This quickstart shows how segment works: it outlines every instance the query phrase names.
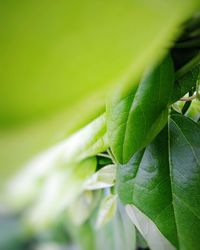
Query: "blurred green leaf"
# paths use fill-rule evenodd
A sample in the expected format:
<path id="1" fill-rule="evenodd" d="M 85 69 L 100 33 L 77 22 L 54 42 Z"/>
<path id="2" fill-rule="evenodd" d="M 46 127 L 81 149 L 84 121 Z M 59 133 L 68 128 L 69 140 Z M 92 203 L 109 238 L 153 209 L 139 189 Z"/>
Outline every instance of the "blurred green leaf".
<path id="1" fill-rule="evenodd" d="M 44 184 L 40 190 L 40 195 L 34 203 L 32 207 L 26 212 L 25 216 L 25 220 L 30 226 L 34 231 L 38 231 L 43 230 L 53 223 L 57 220 L 59 216 L 63 213 L 70 204 L 74 202 L 79 195 L 83 192 L 84 183 L 86 179 L 94 173 L 96 166 L 96 158 L 92 157 L 82 161 L 81 162 L 71 166 L 67 169 L 62 169 L 54 170 L 48 177 Z"/>
<path id="2" fill-rule="evenodd" d="M 107 149 L 108 145 L 106 132 L 106 128 L 105 115 L 102 115 L 80 130 L 72 135 L 68 138 L 60 142 L 39 155 L 33 159 L 25 165 L 23 170 L 18 173 L 6 186 L 5 195 L 5 199 L 16 208 L 20 209 L 29 205 L 40 193 L 43 183 L 50 177 L 48 176 L 60 169 L 64 169 L 61 171 L 67 171 L 75 165 L 80 163 L 84 159 L 95 155 Z"/>
<path id="3" fill-rule="evenodd" d="M 133 224 L 127 215 L 125 210 L 122 206 L 117 199 L 118 206 L 117 204 L 117 209 L 115 214 L 111 221 L 98 230 L 96 232 L 96 250 L 103 250 L 101 249 L 108 250 L 122 250 L 120 249 L 132 250 L 136 249 L 136 232 L 135 228 Z"/>
<path id="4" fill-rule="evenodd" d="M 111 187 L 115 184 L 116 176 L 116 165 L 111 164 L 102 168 L 95 173 L 89 178 L 85 184 L 85 189 L 88 190 L 93 190 L 105 188 Z"/>
<path id="5" fill-rule="evenodd" d="M 13 216 L 11 216 L 9 217 L 1 214 L 0 221 L 0 249 L 5 250 L 21 250 L 25 249 L 25 246 L 28 240 L 27 241 L 27 236 L 25 231 L 18 218 L 16 218 Z"/>
<path id="6" fill-rule="evenodd" d="M 78 226 L 73 224 L 70 218 L 68 218 L 65 223 L 65 226 L 68 232 L 72 238 L 75 243 L 76 241 L 77 248 L 74 249 L 83 250 L 94 250 L 95 248 L 95 232 L 90 222 L 91 221 L 87 221 L 83 224 Z"/>
<path id="7" fill-rule="evenodd" d="M 1 1 L 0 6 L 1 11 L 0 20 L 1 29 L 0 42 L 1 65 L 0 70 L 1 79 L 0 118 L 1 135 L 0 147 L 1 173 L 2 179 L 6 178 L 35 154 L 61 140 L 74 130 L 82 126 L 101 111 L 104 104 L 105 95 L 111 93 L 110 89 L 117 84 L 122 82 L 131 87 L 134 79 L 138 78 L 146 66 L 158 60 L 165 52 L 165 48 L 170 45 L 179 32 L 180 24 L 188 18 L 199 6 L 199 0 L 182 0 L 165 2 L 156 0 L 149 1 L 145 0 L 105 1 L 94 1 L 88 0 L 83 2 L 79 0 L 71 2 L 62 0 L 57 2 L 39 1 Z M 88 102 L 82 101 L 88 98 Z"/>
<path id="8" fill-rule="evenodd" d="M 68 215 L 73 223 L 73 224 L 78 225 L 80 225 L 84 223 L 90 216 L 92 212 L 97 205 L 100 199 L 100 196 L 101 192 L 99 191 L 94 191 L 86 190 L 71 204 L 69 206 L 67 211 Z"/>
<path id="9" fill-rule="evenodd" d="M 117 196 L 112 194 L 110 194 L 105 197 L 104 198 L 101 202 L 98 213 L 96 223 L 96 228 L 98 229 L 102 227 L 111 220 L 114 216 L 116 211 L 117 203 Z"/>
<path id="10" fill-rule="evenodd" d="M 200 101 L 198 100 L 193 100 L 186 114 L 187 116 L 188 117 L 189 117 L 195 121 L 197 121 L 195 122 L 199 121 L 200 117 Z"/>

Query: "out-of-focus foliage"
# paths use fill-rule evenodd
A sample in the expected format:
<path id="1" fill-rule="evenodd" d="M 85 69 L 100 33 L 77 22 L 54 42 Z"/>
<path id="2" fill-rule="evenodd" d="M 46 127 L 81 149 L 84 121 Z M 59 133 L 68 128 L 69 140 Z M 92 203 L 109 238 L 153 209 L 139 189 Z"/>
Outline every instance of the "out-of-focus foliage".
<path id="1" fill-rule="evenodd" d="M 8 182 L 0 199 L 0 238 L 0 250 L 44 250 L 48 249 L 59 250 L 134 250 L 141 245 L 137 240 L 135 226 L 152 250 L 192 250 L 199 246 L 200 233 L 199 212 L 199 102 L 199 74 L 200 70 L 199 37 L 200 16 L 196 12 L 200 6 L 199 0 L 182 0 L 162 2 L 157 0 L 94 1 L 88 0 L 71 2 L 62 0 L 57 2 L 23 1 L 1 1 L 0 68 L 1 95 L 0 100 L 0 167 L 1 185 L 22 166 L 21 171 Z M 126 205 L 126 213 L 118 198 Z M 107 115 L 101 115 L 106 109 Z M 169 129 L 163 128 L 168 123 Z"/>
<path id="2" fill-rule="evenodd" d="M 115 215 L 117 203 L 116 202 L 117 196 L 112 194 L 110 194 L 106 196 L 101 202 L 99 209 L 96 225 L 96 228 L 99 228 L 106 224 L 107 222 L 111 220 L 111 218 Z"/>
<path id="3" fill-rule="evenodd" d="M 64 216 L 55 223 L 55 224 L 44 231 L 41 231 L 37 234 L 31 235 L 20 221 L 19 218 L 12 216 L 8 216 L 0 217 L 0 249 L 5 250 L 81 250 L 108 250 L 112 249 L 119 250 L 123 249 L 132 250 L 136 248 L 136 231 L 134 226 L 128 217 L 122 205 L 118 203 L 117 209 L 113 217 L 108 223 L 97 230 L 95 224 L 96 213 L 90 214 L 90 219 L 78 225 L 72 223 L 71 218 Z M 76 216 L 76 211 L 74 211 L 74 216 Z"/>
<path id="4" fill-rule="evenodd" d="M 116 84 L 120 83 L 132 86 L 146 66 L 155 62 L 165 53 L 165 49 L 169 46 L 180 31 L 180 24 L 188 18 L 199 6 L 199 0 L 183 0 L 162 2 L 157 0 L 147 1 L 130 0 L 122 1 L 70 1 L 49 2 L 43 1 L 1 1 L 1 13 L 0 17 L 1 29 L 0 45 L 1 53 L 1 81 L 0 116 L 1 138 L 0 145 L 1 175 L 3 180 L 31 157 L 42 150 L 64 138 L 70 133 L 98 114 L 104 105 L 104 98 Z"/>
<path id="5" fill-rule="evenodd" d="M 113 165 L 108 165 L 102 168 L 94 174 L 89 178 L 85 185 L 85 189 L 88 190 L 94 190 L 104 188 L 111 187 L 115 184 L 116 176 L 116 165 L 112 164 Z"/>
<path id="6" fill-rule="evenodd" d="M 54 222 L 67 207 L 71 205 L 84 190 L 108 187 L 112 187 L 115 177 L 115 166 L 110 165 L 105 168 L 103 168 L 96 173 L 93 178 L 93 174 L 96 169 L 97 165 L 96 155 L 101 152 L 106 150 L 108 147 L 105 122 L 105 115 L 102 115 L 72 136 L 51 148 L 34 159 L 15 177 L 8 183 L 4 193 L 5 199 L 9 205 L 16 210 L 19 210 L 32 206 L 25 215 L 26 219 L 34 230 L 40 230 L 47 227 Z M 93 187 L 90 186 L 92 178 L 95 179 L 95 175 L 97 175 L 103 186 L 97 187 L 97 183 L 93 183 Z"/>

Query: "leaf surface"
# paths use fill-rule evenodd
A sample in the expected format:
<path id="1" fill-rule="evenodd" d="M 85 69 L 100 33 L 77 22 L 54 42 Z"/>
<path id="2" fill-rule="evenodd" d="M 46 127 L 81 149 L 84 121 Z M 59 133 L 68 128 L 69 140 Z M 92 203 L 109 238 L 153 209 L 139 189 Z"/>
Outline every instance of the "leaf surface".
<path id="1" fill-rule="evenodd" d="M 127 215 L 125 210 L 121 203 L 117 200 L 117 207 L 116 212 L 114 216 L 114 218 L 97 231 L 96 240 L 97 247 L 96 245 L 97 250 L 101 250 L 103 249 L 108 250 L 112 249 L 119 250 L 124 249 L 128 250 L 132 250 L 136 248 L 136 231 L 135 227 Z"/>
<path id="2" fill-rule="evenodd" d="M 178 115 L 172 115 L 170 122 L 170 142 L 169 146 L 170 158 L 171 183 L 172 189 L 172 197 L 178 236 L 180 249 L 187 250 L 198 248 L 200 243 L 200 173 L 200 125 L 185 117 Z"/>
<path id="3" fill-rule="evenodd" d="M 106 94 L 110 95 L 112 87 L 120 83 L 127 88 L 131 86 L 147 66 L 159 60 L 164 54 L 165 50 L 178 35 L 180 24 L 192 15 L 199 7 L 199 0 L 183 0 L 162 2 L 158 0 L 144 1 L 133 1 L 127 0 L 123 1 L 94 1 L 88 0 L 83 2 L 79 0 L 71 2 L 67 1 L 49 2 L 42 0 L 40 2 L 28 1 L 1 1 L 1 11 L 0 20 L 1 28 L 0 47 L 1 61 L 0 74 L 1 78 L 0 119 L 0 160 L 2 181 L 12 174 L 27 161 L 36 154 L 62 140 L 68 135 L 86 124 L 103 111 Z"/>
<path id="4" fill-rule="evenodd" d="M 48 227 L 58 219 L 62 214 L 76 199 L 84 190 L 84 184 L 87 178 L 88 178 L 95 172 L 96 166 L 96 157 L 92 157 L 70 166 L 71 167 L 67 169 L 55 169 L 49 174 L 40 190 L 40 194 L 34 202 L 32 207 L 29 208 L 25 215 L 25 220 L 30 226 L 33 230 L 38 231 L 42 230 Z"/>
<path id="5" fill-rule="evenodd" d="M 133 205 L 126 205 L 126 209 L 127 213 L 134 224 L 137 228 L 140 233 L 148 244 L 149 247 L 153 250 L 175 250 L 175 248 L 160 232 L 153 221 L 150 219 L 143 213 Z"/>
<path id="6" fill-rule="evenodd" d="M 27 206 L 31 202 L 39 195 L 42 183 L 46 181 L 52 173 L 52 171 L 56 171 L 61 168 L 66 172 L 71 169 L 74 165 L 79 164 L 83 160 L 89 157 L 94 156 L 99 153 L 107 149 L 108 145 L 106 131 L 106 126 L 105 115 L 99 117 L 86 126 L 76 133 L 72 135 L 58 144 L 37 156 L 25 165 L 23 169 L 13 178 L 9 181 L 4 192 L 5 194 L 5 199 L 10 201 L 15 207 L 20 208 Z"/>
<path id="7" fill-rule="evenodd" d="M 99 229 L 109 222 L 114 216 L 116 212 L 117 204 L 117 196 L 112 194 L 109 194 L 103 198 L 100 205 L 97 217 L 96 224 L 96 228 Z"/>
<path id="8" fill-rule="evenodd" d="M 199 234 L 200 230 L 200 174 L 200 126 L 191 120 L 178 114 L 171 116 L 169 123 L 169 131 L 165 128 L 146 149 L 138 152 L 133 156 L 129 163 L 118 167 L 117 179 L 118 193 L 124 204 L 132 204 L 153 221 L 160 231 L 177 249 L 184 250 L 188 250 L 198 248 L 200 236 Z"/>
<path id="9" fill-rule="evenodd" d="M 199 54 L 191 61 L 178 71 L 176 73 L 174 88 L 173 89 L 171 98 L 169 103 L 171 104 L 175 102 L 185 95 L 187 93 L 194 87 L 195 88 L 196 87 L 196 83 L 198 79 L 200 72 L 200 54 Z"/>
<path id="10" fill-rule="evenodd" d="M 169 96 L 173 88 L 174 74 L 173 62 L 170 56 L 167 56 L 161 64 L 155 68 L 148 71 L 142 79 L 138 87 L 139 88 L 133 88 L 129 95 L 122 99 L 118 99 L 118 94 L 108 106 L 108 132 L 110 145 L 114 155 L 118 162 L 123 163 L 127 163 L 135 152 L 143 148 L 157 135 L 167 122 L 168 111 L 167 107 L 169 99 Z"/>

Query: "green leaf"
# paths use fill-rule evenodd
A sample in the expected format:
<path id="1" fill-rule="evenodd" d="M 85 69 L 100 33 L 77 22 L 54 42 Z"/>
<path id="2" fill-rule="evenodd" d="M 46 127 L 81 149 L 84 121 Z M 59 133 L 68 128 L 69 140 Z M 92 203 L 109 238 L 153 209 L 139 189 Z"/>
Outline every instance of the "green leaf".
<path id="1" fill-rule="evenodd" d="M 11 126 L 31 120 L 37 119 L 42 116 L 62 109 L 73 104 L 81 98 L 85 97 L 96 89 L 99 90 L 107 88 L 107 84 L 116 79 L 123 77 L 142 54 L 146 59 L 142 58 L 142 65 L 147 58 L 157 58 L 152 56 L 153 52 L 163 49 L 163 45 L 167 45 L 177 31 L 177 25 L 191 14 L 199 5 L 197 0 L 191 1 L 187 0 L 174 2 L 172 0 L 167 3 L 162 4 L 157 0 L 140 2 L 127 0 L 117 2 L 113 0 L 108 3 L 104 0 L 95 2 L 88 0 L 83 3 L 79 0 L 72 2 L 61 1 L 57 3 L 52 2 L 48 4 L 43 0 L 38 3 L 24 1 L 20 3 L 1 2 L 1 23 L 2 27 L 1 38 L 1 82 L 5 84 L 1 90 L 0 108 L 6 107 L 6 113 L 1 108 L 1 126 L 6 125 Z M 169 22 L 168 16 L 169 10 L 171 17 Z M 148 23 L 148 33 L 145 27 Z"/>
<path id="2" fill-rule="evenodd" d="M 19 172 L 17 176 L 10 180 L 7 185 L 4 193 L 6 197 L 5 198 L 10 200 L 12 204 L 19 208 L 26 206 L 35 199 L 40 192 L 41 187 L 43 183 L 49 176 L 52 172 L 60 168 L 64 168 L 65 171 L 67 171 L 75 165 L 81 163 L 79 162 L 89 157 L 94 156 L 99 153 L 106 150 L 108 146 L 106 131 L 106 126 L 105 115 L 102 115 L 80 130 L 72 135 L 68 138 L 64 140 L 38 155 L 24 166 L 24 168 Z"/>
<path id="3" fill-rule="evenodd" d="M 111 187 L 115 184 L 116 176 L 116 165 L 111 164 L 102 168 L 91 176 L 87 181 L 85 184 L 85 189 L 88 190 L 93 190 L 105 188 Z"/>
<path id="4" fill-rule="evenodd" d="M 186 116 L 192 119 L 197 122 L 198 121 L 200 120 L 200 101 L 198 100 L 193 100 L 186 114 Z"/>
<path id="5" fill-rule="evenodd" d="M 136 153 L 128 163 L 124 165 L 119 165 L 117 173 L 117 181 L 118 193 L 124 204 L 133 204 L 153 222 L 159 230 L 177 249 L 184 250 L 188 250 L 198 248 L 200 236 L 200 211 L 199 213 L 200 200 L 200 125 L 185 117 L 176 114 L 171 116 L 169 124 L 169 133 L 165 128 L 146 149 Z"/>
<path id="6" fill-rule="evenodd" d="M 148 65 L 154 63 L 164 55 L 166 49 L 178 35 L 181 23 L 191 16 L 199 7 L 199 0 L 184 0 L 162 2 L 158 0 L 144 1 L 129 0 L 121 1 L 107 0 L 95 1 L 87 0 L 83 2 L 79 0 L 71 2 L 70 1 L 48 2 L 41 0 L 40 2 L 28 1 L 1 1 L 1 8 L 0 22 L 1 28 L 0 47 L 1 61 L 0 74 L 1 78 L 0 119 L 0 148 L 1 182 L 29 160 L 32 156 L 62 140 L 67 136 L 84 125 L 103 111 L 105 96 L 111 94 L 111 88 L 121 82 L 123 86 L 130 87 Z"/>
<path id="7" fill-rule="evenodd" d="M 173 87 L 174 73 L 173 63 L 171 57 L 167 56 L 161 64 L 155 68 L 148 71 L 142 79 L 137 89 L 135 86 L 126 98 L 119 98 L 119 93 L 113 98 L 112 102 L 108 106 L 108 130 L 109 142 L 114 155 L 119 163 L 127 163 L 135 152 L 143 148 L 157 135 L 167 122 L 168 113 L 168 109 L 167 107 L 169 99 L 169 95 L 165 93 L 171 93 Z"/>
<path id="8" fill-rule="evenodd" d="M 111 220 L 114 216 L 116 211 L 117 205 L 117 199 L 116 201 L 117 196 L 112 194 L 110 194 L 105 197 L 104 198 L 101 202 L 98 213 L 97 218 L 96 224 L 96 228 L 98 229 L 102 227 Z"/>
<path id="9" fill-rule="evenodd" d="M 67 210 L 68 215 L 75 226 L 76 225 L 81 225 L 90 217 L 92 212 L 99 202 L 101 196 L 101 192 L 97 191 L 94 191 L 86 190 L 73 202 L 70 204 Z"/>
<path id="10" fill-rule="evenodd" d="M 136 232 L 135 228 L 133 224 L 126 213 L 124 208 L 121 203 L 117 199 L 117 207 L 116 212 L 113 218 L 105 225 L 101 228 L 97 230 L 94 228 L 94 224 L 93 222 L 96 216 L 95 212 L 91 215 L 88 221 L 81 225 L 75 225 L 71 222 L 71 218 L 69 216 L 65 222 L 67 230 L 72 238 L 72 240 L 79 244 L 79 248 L 82 250 L 103 250 L 101 249 L 108 250 L 123 250 L 121 249 L 131 250 L 136 249 Z"/>
<path id="11" fill-rule="evenodd" d="M 69 207 L 84 190 L 84 184 L 87 179 L 93 174 L 96 168 L 96 157 L 91 157 L 71 166 L 67 169 L 56 169 L 50 173 L 48 177 L 45 181 L 43 185 L 40 189 L 40 193 L 36 200 L 34 201 L 33 206 L 29 208 L 25 215 L 25 220 L 28 225 L 35 231 L 39 231 L 44 229 L 48 227 L 57 220 L 62 213 Z"/>
<path id="12" fill-rule="evenodd" d="M 118 180 L 118 193 L 124 204 L 133 204 L 145 214 L 157 225 L 159 229 L 173 244 L 177 246 L 176 226 L 173 211 L 169 171 L 168 154 L 167 131 L 166 127 L 147 148 L 144 150 L 137 152 L 126 165 L 120 165 L 118 169 L 117 182 Z"/>
<path id="13" fill-rule="evenodd" d="M 68 233 L 69 233 L 73 243 L 74 241 L 75 243 L 75 249 L 86 250 L 94 250 L 95 248 L 95 232 L 90 222 L 91 221 L 87 221 L 83 224 L 78 226 L 73 224 L 73 223 L 71 220 L 71 218 L 66 216 L 64 221 L 65 227 Z"/>
<path id="14" fill-rule="evenodd" d="M 126 205 L 126 209 L 127 213 L 134 224 L 137 228 L 140 233 L 146 241 L 151 250 L 175 250 L 175 247 L 164 237 L 156 226 L 154 222 L 150 219 L 143 213 L 133 205 Z"/>
<path id="15" fill-rule="evenodd" d="M 181 250 L 184 249 L 191 250 L 199 247 L 200 241 L 200 209 L 199 211 L 200 203 L 200 125 L 185 117 L 178 115 L 172 115 L 170 122 L 170 140 L 169 145 L 170 161 L 171 182 L 172 190 L 172 198 L 177 229 L 177 233 L 179 241 L 179 246 Z"/>
<path id="16" fill-rule="evenodd" d="M 177 101 L 187 93 L 194 87 L 195 88 L 196 87 L 196 83 L 200 73 L 200 54 L 197 55 L 197 56 L 192 59 L 189 63 L 184 66 L 179 70 L 176 73 L 175 82 L 171 98 L 169 103 L 171 104 Z"/>
<path id="17" fill-rule="evenodd" d="M 94 249 L 100 250 L 104 249 L 105 250 L 120 250 L 124 249 L 127 250 L 131 250 L 136 249 L 136 232 L 135 228 L 133 224 L 127 215 L 125 210 L 123 206 L 119 202 L 119 200 L 117 200 L 117 209 L 115 214 L 111 221 L 98 230 L 96 232 L 96 248 Z"/>

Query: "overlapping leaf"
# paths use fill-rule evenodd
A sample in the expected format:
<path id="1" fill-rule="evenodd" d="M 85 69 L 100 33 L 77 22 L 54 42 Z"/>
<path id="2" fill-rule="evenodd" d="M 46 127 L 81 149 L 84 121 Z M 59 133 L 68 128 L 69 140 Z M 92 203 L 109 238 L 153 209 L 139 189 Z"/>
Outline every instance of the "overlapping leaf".
<path id="1" fill-rule="evenodd" d="M 177 234 L 179 241 L 179 248 L 185 250 L 191 250 L 199 247 L 200 241 L 200 171 L 200 125 L 191 120 L 178 115 L 173 115 L 170 120 L 169 149 L 170 158 L 169 161 L 171 176 L 172 195 L 172 199 L 177 229 Z"/>
<path id="2" fill-rule="evenodd" d="M 58 3 L 46 3 L 46 1 L 34 2 L 17 2 L 1 1 L 1 9 L 1 63 L 1 78 L 0 119 L 1 135 L 0 148 L 1 182 L 13 173 L 14 169 L 21 166 L 34 155 L 58 142 L 96 116 L 104 105 L 104 97 L 111 87 L 125 79 L 121 85 L 125 86 L 132 85 L 131 79 L 136 79 L 143 71 L 146 66 L 157 61 L 164 53 L 166 47 L 176 38 L 181 23 L 191 16 L 199 8 L 199 0 L 172 1 L 162 2 L 157 0 L 147 1 L 95 1 L 88 0 L 71 2 L 62 1 Z M 81 101 L 91 95 L 94 97 L 85 102 Z"/>
<path id="3" fill-rule="evenodd" d="M 172 202 L 172 195 L 170 181 L 168 157 L 167 128 L 145 149 L 139 152 L 134 155 L 128 164 L 119 166 L 117 178 L 118 182 L 118 193 L 120 197 L 125 204 L 133 204 L 150 217 L 164 234 L 173 244 L 177 246 L 177 241 L 176 228 Z"/>
<path id="4" fill-rule="evenodd" d="M 60 169 L 52 171 L 49 175 L 40 189 L 40 193 L 33 205 L 25 214 L 25 218 L 31 228 L 36 231 L 39 230 L 43 230 L 56 221 L 59 217 L 66 209 L 69 205 L 73 203 L 78 196 L 83 192 L 84 188 L 84 183 L 86 179 L 94 173 L 96 166 L 96 157 L 92 157 L 86 159 L 75 165 L 71 165 L 71 167 L 67 169 Z"/>
<path id="5" fill-rule="evenodd" d="M 171 116 L 169 123 L 169 133 L 166 128 L 158 135 L 154 141 L 143 150 L 134 155 L 128 164 L 120 165 L 118 169 L 118 193 L 123 202 L 127 204 L 133 204 L 152 220 L 163 235 L 178 249 L 183 250 L 198 249 L 200 236 L 200 180 L 200 126 L 189 119 L 177 114 Z"/>
<path id="6" fill-rule="evenodd" d="M 70 137 L 44 152 L 43 152 L 25 165 L 23 170 L 9 182 L 6 188 L 5 196 L 11 203 L 16 208 L 20 208 L 25 207 L 38 197 L 37 196 L 40 194 L 42 184 L 48 180 L 49 176 L 52 176 L 52 171 L 56 175 L 57 171 L 59 172 L 61 168 L 63 173 L 74 170 L 74 166 L 79 165 L 81 161 L 97 154 L 107 149 L 108 145 L 106 131 L 106 126 L 105 115 L 99 117 Z"/>
<path id="7" fill-rule="evenodd" d="M 174 88 L 173 89 L 172 95 L 169 102 L 171 104 L 178 100 L 182 97 L 194 87 L 196 87 L 196 83 L 198 79 L 200 72 L 200 54 L 197 55 L 197 56 L 193 58 L 190 62 L 185 65 L 179 70 L 176 72 Z"/>
<path id="8" fill-rule="evenodd" d="M 113 219 L 97 231 L 96 240 L 97 247 L 95 248 L 98 250 L 103 250 L 101 249 L 109 250 L 111 249 L 120 250 L 122 249 L 131 250 L 136 248 L 136 231 L 134 226 L 131 222 L 124 209 L 118 201 L 118 203 L 117 210 Z"/>
<path id="9" fill-rule="evenodd" d="M 138 87 L 134 87 L 129 95 L 122 99 L 117 96 L 114 96 L 113 101 L 108 106 L 108 132 L 110 145 L 114 155 L 119 163 L 127 163 L 135 152 L 143 148 L 157 135 L 167 122 L 169 97 L 172 91 L 174 80 L 174 74 L 173 63 L 171 57 L 167 56 L 162 63 L 155 68 L 150 70 L 142 79 Z"/>

